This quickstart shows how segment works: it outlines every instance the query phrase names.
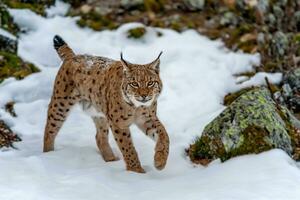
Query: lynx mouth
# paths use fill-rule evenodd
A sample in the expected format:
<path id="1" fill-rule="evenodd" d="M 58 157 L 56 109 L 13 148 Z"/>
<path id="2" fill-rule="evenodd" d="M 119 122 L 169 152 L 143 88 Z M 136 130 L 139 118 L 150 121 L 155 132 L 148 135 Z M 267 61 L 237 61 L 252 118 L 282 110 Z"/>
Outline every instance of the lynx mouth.
<path id="1" fill-rule="evenodd" d="M 145 103 L 151 100 L 152 99 L 144 99 L 140 100 L 138 99 L 136 100 L 142 103 Z"/>
<path id="2" fill-rule="evenodd" d="M 147 98 L 136 97 L 138 98 L 134 97 L 131 99 L 133 103 L 136 107 L 142 106 L 146 106 L 146 107 L 151 105 L 154 99 L 153 97 L 145 97 Z"/>
<path id="3" fill-rule="evenodd" d="M 147 102 L 152 100 L 152 98 L 150 97 L 137 97 L 139 98 L 134 98 L 139 102 L 144 103 L 148 103 Z"/>

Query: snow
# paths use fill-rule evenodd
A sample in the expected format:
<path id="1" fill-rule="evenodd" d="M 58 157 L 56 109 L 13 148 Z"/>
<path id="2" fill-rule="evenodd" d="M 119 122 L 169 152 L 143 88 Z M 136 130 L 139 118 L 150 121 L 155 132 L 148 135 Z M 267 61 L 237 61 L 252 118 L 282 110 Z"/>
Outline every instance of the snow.
<path id="1" fill-rule="evenodd" d="M 70 5 L 62 1 L 57 1 L 56 0 L 55 5 L 51 6 L 50 8 L 46 10 L 46 13 L 47 17 L 53 17 L 57 15 L 59 15 L 64 16 L 68 11 L 70 7 Z"/>
<path id="2" fill-rule="evenodd" d="M 15 40 L 16 40 L 16 37 L 10 33 L 5 30 L 1 28 L 0 29 L 0 35 L 2 35 L 10 39 Z"/>
<path id="3" fill-rule="evenodd" d="M 26 10 L 10 10 L 16 22 L 27 31 L 19 36 L 19 56 L 38 65 L 42 71 L 19 81 L 12 78 L 6 79 L 0 86 L 0 116 L 9 124 L 12 129 L 22 137 L 23 141 L 15 144 L 17 150 L 12 149 L 0 152 L 0 199 L 11 200 L 19 199 L 26 200 L 42 199 L 47 200 L 84 199 L 88 200 L 99 199 L 207 199 L 273 199 L 300 199 L 300 166 L 280 150 L 274 150 L 257 155 L 248 155 L 235 158 L 223 163 L 218 160 L 214 161 L 208 167 L 194 166 L 184 154 L 184 149 L 201 133 L 205 126 L 225 108 L 221 103 L 226 93 L 254 84 L 265 84 L 264 77 L 268 76 L 269 82 L 279 82 L 282 74 L 268 74 L 260 73 L 241 84 L 234 74 L 253 70 L 253 66 L 259 65 L 260 59 L 259 55 L 251 55 L 231 52 L 219 41 L 212 41 L 190 29 L 180 34 L 171 30 L 146 27 L 147 33 L 142 40 L 127 39 L 126 32 L 129 28 L 143 25 L 136 23 L 127 24 L 114 31 L 95 32 L 89 29 L 83 29 L 76 26 L 75 18 L 59 16 L 61 12 L 52 12 L 51 18 L 44 18 Z M 110 163 L 104 162 L 97 149 L 94 137 L 95 129 L 91 119 L 77 106 L 73 110 L 56 139 L 56 148 L 54 152 L 42 153 L 43 132 L 45 127 L 47 108 L 51 95 L 54 79 L 61 62 L 52 45 L 52 39 L 55 34 L 61 35 L 68 44 L 78 53 L 85 53 L 119 59 L 121 50 L 126 60 L 135 63 L 147 63 L 153 60 L 162 49 L 163 53 L 161 57 L 161 76 L 164 86 L 158 105 L 158 115 L 168 131 L 171 143 L 168 164 L 164 170 L 158 172 L 153 165 L 154 143 L 140 132 L 135 126 L 131 128 L 133 139 L 146 174 L 138 174 L 126 171 L 123 160 Z M 9 101 L 15 101 L 16 118 L 10 116 L 2 107 Z M 115 153 L 121 157 L 113 138 L 109 138 Z M 158 31 L 162 33 L 161 37 L 157 36 Z"/>

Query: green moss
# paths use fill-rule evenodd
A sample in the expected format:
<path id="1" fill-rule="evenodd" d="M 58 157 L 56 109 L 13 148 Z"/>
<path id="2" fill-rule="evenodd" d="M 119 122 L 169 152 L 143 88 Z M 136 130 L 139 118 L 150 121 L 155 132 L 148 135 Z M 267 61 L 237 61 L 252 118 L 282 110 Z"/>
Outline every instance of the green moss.
<path id="1" fill-rule="evenodd" d="M 183 27 L 181 23 L 178 21 L 175 20 L 171 22 L 170 27 L 170 28 L 179 32 L 182 31 L 182 27 Z"/>
<path id="2" fill-rule="evenodd" d="M 89 27 L 93 29 L 94 30 L 98 31 L 106 29 L 116 29 L 118 26 L 118 24 L 117 24 L 111 20 L 110 20 L 108 16 L 102 16 L 94 12 L 90 12 L 90 13 L 82 15 L 80 20 L 77 21 L 77 24 L 82 27 Z"/>
<path id="3" fill-rule="evenodd" d="M 17 33 L 19 30 L 18 26 L 13 22 L 13 18 L 10 15 L 6 8 L 0 3 L 0 27 L 4 29 L 13 34 L 17 34 Z"/>
<path id="4" fill-rule="evenodd" d="M 46 4 L 50 5 L 52 3 L 50 2 L 54 3 L 54 1 L 45 1 L 45 3 L 28 3 L 22 2 L 19 0 L 3 0 L 3 1 L 8 7 L 18 9 L 29 9 L 41 15 L 45 15 L 45 4 L 48 5 Z"/>
<path id="5" fill-rule="evenodd" d="M 232 37 L 235 38 L 236 38 L 245 34 L 253 31 L 254 30 L 255 30 L 253 26 L 253 25 L 245 23 L 242 24 L 234 29 L 233 29 L 232 33 Z"/>
<path id="6" fill-rule="evenodd" d="M 262 66 L 262 67 L 265 72 L 274 72 L 278 71 L 278 69 L 280 65 L 279 63 L 272 61 L 267 62 L 265 65 Z"/>
<path id="7" fill-rule="evenodd" d="M 138 39 L 144 36 L 146 32 L 146 29 L 143 27 L 138 27 L 136 28 L 135 28 L 128 30 L 127 35 L 128 38 L 131 38 Z"/>
<path id="8" fill-rule="evenodd" d="M 220 157 L 221 161 L 225 161 L 232 157 L 233 157 L 246 154 L 257 153 L 255 154 L 260 153 L 271 149 L 274 148 L 269 142 L 265 141 L 267 135 L 268 136 L 269 135 L 268 131 L 264 128 L 258 126 L 252 125 L 251 125 L 244 129 L 241 134 L 243 139 L 242 140 L 241 145 L 225 154 L 221 154 Z"/>
<path id="9" fill-rule="evenodd" d="M 249 88 L 244 88 L 236 92 L 227 94 L 224 98 L 223 104 L 226 106 L 230 105 L 230 104 L 243 94 L 253 89 L 255 87 L 247 87 Z"/>
<path id="10" fill-rule="evenodd" d="M 159 12 L 163 11 L 164 9 L 165 0 L 144 0 L 144 7 L 146 11 Z"/>
<path id="11" fill-rule="evenodd" d="M 192 161 L 193 160 L 198 160 L 204 158 L 209 159 L 213 159 L 213 157 L 210 153 L 210 147 L 209 145 L 211 142 L 209 137 L 203 137 L 200 139 L 198 138 L 195 140 L 199 142 L 196 142 L 192 145 L 190 146 L 189 155 Z"/>
<path id="12" fill-rule="evenodd" d="M 239 74 L 233 74 L 237 77 L 242 76 L 245 76 L 249 78 L 253 77 L 256 73 L 255 71 L 245 71 L 247 72 L 237 73 Z"/>
<path id="13" fill-rule="evenodd" d="M 257 45 L 256 40 L 250 40 L 252 41 L 238 42 L 237 47 L 239 49 L 246 53 L 252 53 L 257 47 Z"/>
<path id="14" fill-rule="evenodd" d="M 294 35 L 293 41 L 299 43 L 300 43 L 300 33 L 298 33 Z"/>
<path id="15" fill-rule="evenodd" d="M 1 56 L 0 65 L 0 79 L 1 83 L 5 78 L 11 77 L 15 77 L 17 79 L 22 79 L 28 75 L 32 73 L 39 72 L 39 69 L 32 64 L 30 63 L 25 62 L 19 58 L 19 57 L 14 54 L 6 52 L 1 52 L 0 50 L 0 58 Z"/>

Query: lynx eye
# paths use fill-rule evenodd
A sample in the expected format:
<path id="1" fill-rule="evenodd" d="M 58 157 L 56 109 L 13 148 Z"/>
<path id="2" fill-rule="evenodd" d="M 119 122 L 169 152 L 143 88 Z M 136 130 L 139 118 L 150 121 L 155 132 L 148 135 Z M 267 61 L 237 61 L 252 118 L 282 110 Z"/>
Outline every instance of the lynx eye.
<path id="1" fill-rule="evenodd" d="M 147 87 L 153 87 L 155 83 L 156 82 L 150 81 L 149 81 L 147 85 Z"/>
<path id="2" fill-rule="evenodd" d="M 140 85 L 136 82 L 133 82 L 129 83 L 130 86 L 134 88 L 140 87 L 138 86 Z"/>

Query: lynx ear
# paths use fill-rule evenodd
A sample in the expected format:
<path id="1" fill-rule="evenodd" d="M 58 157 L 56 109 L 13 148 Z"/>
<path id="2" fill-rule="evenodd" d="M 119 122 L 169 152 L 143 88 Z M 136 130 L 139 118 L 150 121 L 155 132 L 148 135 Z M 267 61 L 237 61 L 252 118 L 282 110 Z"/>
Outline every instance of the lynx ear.
<path id="1" fill-rule="evenodd" d="M 163 52 L 161 51 L 158 56 L 154 61 L 149 64 L 149 68 L 150 67 L 156 71 L 158 73 L 160 69 L 159 65 L 160 67 L 160 56 L 161 56 Z"/>
<path id="2" fill-rule="evenodd" d="M 121 51 L 120 58 L 121 62 L 123 66 L 124 71 L 128 71 L 129 69 L 129 63 L 123 58 L 123 54 Z"/>

